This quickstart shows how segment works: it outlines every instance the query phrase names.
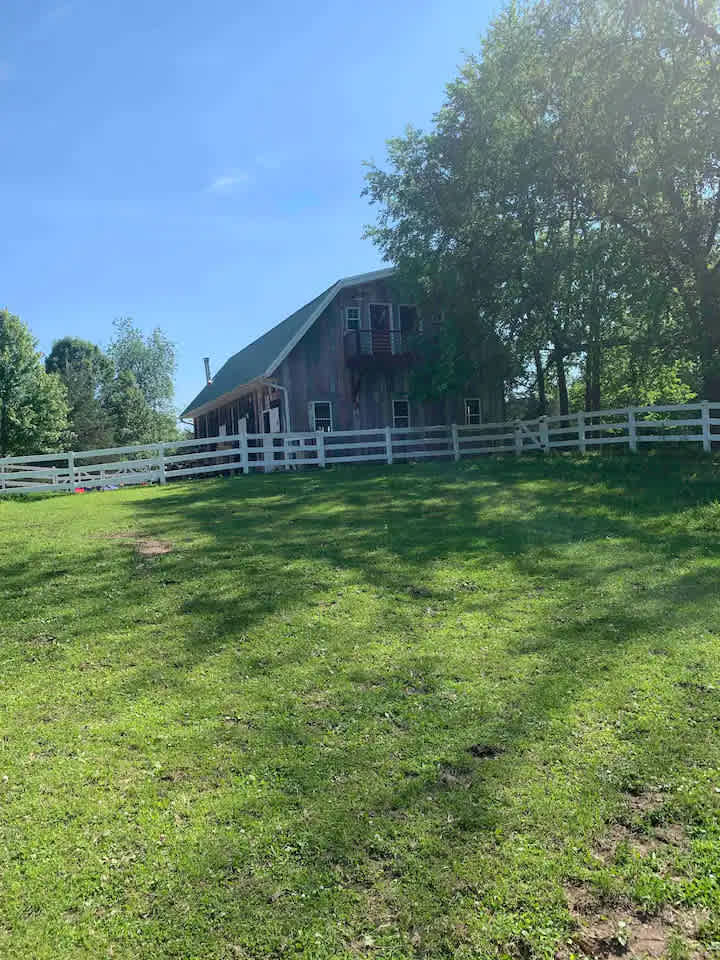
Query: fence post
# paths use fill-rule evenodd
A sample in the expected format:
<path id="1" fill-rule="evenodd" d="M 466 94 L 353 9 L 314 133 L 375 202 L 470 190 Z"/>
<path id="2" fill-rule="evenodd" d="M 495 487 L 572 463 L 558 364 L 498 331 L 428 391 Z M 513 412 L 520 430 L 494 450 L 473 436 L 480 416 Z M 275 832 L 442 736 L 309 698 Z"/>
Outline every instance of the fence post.
<path id="1" fill-rule="evenodd" d="M 459 442 L 458 428 L 457 424 L 453 423 L 451 428 L 452 438 L 452 444 L 454 459 L 457 463 L 461 458 Z"/>
<path id="2" fill-rule="evenodd" d="M 515 420 L 515 427 L 514 442 L 516 456 L 522 454 L 523 445 L 523 441 L 522 432 L 519 420 Z"/>
<path id="3" fill-rule="evenodd" d="M 629 449 L 633 452 L 637 452 L 637 425 L 635 411 L 633 408 L 628 408 L 628 429 Z"/>
<path id="4" fill-rule="evenodd" d="M 164 444 L 160 443 L 158 446 L 159 475 L 160 484 L 165 486 L 166 482 L 165 459 L 164 452 Z"/>
<path id="5" fill-rule="evenodd" d="M 317 450 L 318 466 L 322 468 L 326 468 L 326 462 L 324 438 L 324 431 L 317 431 L 316 434 L 317 438 L 316 442 Z"/>
<path id="6" fill-rule="evenodd" d="M 710 405 L 709 401 L 703 401 L 701 405 L 702 428 L 703 448 L 704 451 L 710 453 L 712 450 L 712 445 L 710 425 Z"/>
<path id="7" fill-rule="evenodd" d="M 71 490 L 74 490 L 76 482 L 75 475 L 75 471 L 74 454 L 72 451 L 68 453 L 68 479 Z"/>
<path id="8" fill-rule="evenodd" d="M 262 446 L 263 454 L 263 472 L 265 473 L 272 472 L 274 468 L 273 461 L 273 451 L 272 434 L 263 434 L 263 442 Z"/>
<path id="9" fill-rule="evenodd" d="M 539 426 L 540 440 L 544 453 L 550 453 L 549 438 L 549 429 L 546 416 L 539 417 Z"/>
<path id="10" fill-rule="evenodd" d="M 249 472 L 249 464 L 248 441 L 246 432 L 242 430 L 240 438 L 240 446 L 241 468 L 246 476 Z"/>
<path id="11" fill-rule="evenodd" d="M 584 455 L 586 452 L 586 433 L 584 412 L 580 411 L 577 415 L 578 431 L 578 444 L 580 453 Z"/>
<path id="12" fill-rule="evenodd" d="M 390 466 L 393 462 L 392 435 L 392 429 L 388 425 L 385 429 L 386 460 Z"/>

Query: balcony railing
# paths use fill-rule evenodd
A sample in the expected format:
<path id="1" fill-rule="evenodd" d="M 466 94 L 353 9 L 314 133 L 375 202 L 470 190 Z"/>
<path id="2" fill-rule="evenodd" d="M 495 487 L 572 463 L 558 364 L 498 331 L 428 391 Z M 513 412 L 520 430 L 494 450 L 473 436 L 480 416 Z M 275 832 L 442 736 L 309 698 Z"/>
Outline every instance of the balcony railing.
<path id="1" fill-rule="evenodd" d="M 379 356 L 401 356 L 409 353 L 408 336 L 397 330 L 353 330 L 344 332 L 345 351 L 347 358 Z"/>

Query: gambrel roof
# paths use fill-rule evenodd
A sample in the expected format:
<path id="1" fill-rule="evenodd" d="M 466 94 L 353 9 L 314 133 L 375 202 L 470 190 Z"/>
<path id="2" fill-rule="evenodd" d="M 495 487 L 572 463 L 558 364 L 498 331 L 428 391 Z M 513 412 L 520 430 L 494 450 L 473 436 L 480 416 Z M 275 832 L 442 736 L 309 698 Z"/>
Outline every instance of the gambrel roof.
<path id="1" fill-rule="evenodd" d="M 191 416 L 195 412 L 239 387 L 258 379 L 269 378 L 341 290 L 346 287 L 389 277 L 393 272 L 392 267 L 341 279 L 270 330 L 228 359 L 211 381 L 200 392 L 182 413 L 181 417 Z"/>

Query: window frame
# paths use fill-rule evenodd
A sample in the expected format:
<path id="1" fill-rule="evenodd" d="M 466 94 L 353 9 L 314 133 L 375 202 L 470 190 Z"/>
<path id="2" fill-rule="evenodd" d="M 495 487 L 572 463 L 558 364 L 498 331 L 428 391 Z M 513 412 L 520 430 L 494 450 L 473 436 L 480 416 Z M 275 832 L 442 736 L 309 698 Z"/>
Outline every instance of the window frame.
<path id="1" fill-rule="evenodd" d="M 347 305 L 344 309 L 344 328 L 346 332 L 353 332 L 361 330 L 362 316 L 362 308 L 358 305 Z M 350 326 L 349 315 L 349 311 L 357 311 L 357 326 L 354 327 Z"/>
<path id="2" fill-rule="evenodd" d="M 310 401 L 311 421 L 311 430 L 317 432 L 333 432 L 334 428 L 333 401 Z M 319 419 L 329 422 L 328 428 L 318 427 L 317 424 L 316 406 L 319 404 L 326 404 L 328 407 L 329 417 L 323 417 Z"/>
<path id="3" fill-rule="evenodd" d="M 465 397 L 464 400 L 465 426 L 477 426 L 482 424 L 482 407 L 481 398 L 477 397 Z M 470 413 L 469 403 L 473 403 L 477 404 L 477 413 Z M 476 416 L 478 420 L 470 419 Z"/>
<path id="4" fill-rule="evenodd" d="M 373 301 L 368 304 L 368 329 L 373 333 L 375 330 L 372 325 L 372 307 L 386 307 L 388 310 L 388 333 L 394 330 L 394 314 L 393 305 L 391 302 Z"/>
<path id="5" fill-rule="evenodd" d="M 392 425 L 393 429 L 402 430 L 411 428 L 411 410 L 409 397 L 405 396 L 400 396 L 392 398 Z M 407 415 L 397 415 L 395 407 L 396 403 L 405 403 L 407 407 Z M 397 422 L 398 419 L 407 421 L 406 425 L 399 425 Z"/>

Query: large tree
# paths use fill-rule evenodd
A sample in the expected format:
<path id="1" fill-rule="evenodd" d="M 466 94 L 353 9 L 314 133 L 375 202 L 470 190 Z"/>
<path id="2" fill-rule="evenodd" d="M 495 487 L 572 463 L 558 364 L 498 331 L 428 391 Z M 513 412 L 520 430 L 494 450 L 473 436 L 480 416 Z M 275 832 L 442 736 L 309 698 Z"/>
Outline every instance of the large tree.
<path id="1" fill-rule="evenodd" d="M 579 161 L 592 188 L 596 215 L 618 226 L 639 248 L 666 288 L 676 290 L 682 297 L 686 314 L 688 347 L 698 355 L 702 370 L 704 395 L 720 401 L 720 43 L 718 3 L 707 0 L 555 0 L 529 9 L 529 22 L 546 75 L 558 74 L 558 94 L 553 108 L 575 132 Z"/>
<path id="2" fill-rule="evenodd" d="M 150 409 L 150 439 L 161 440 L 171 438 L 176 431 L 176 415 L 173 407 L 176 360 L 175 346 L 158 327 L 146 337 L 130 318 L 121 318 L 114 321 L 114 336 L 108 348 L 108 354 L 115 367 L 116 377 L 126 374 L 131 374 L 135 385 Z M 126 380 L 122 389 L 128 386 Z"/>
<path id="3" fill-rule="evenodd" d="M 66 386 L 69 404 L 70 436 L 69 441 L 74 449 L 85 450 L 110 446 L 114 441 L 114 424 L 103 399 L 113 374 L 113 364 L 97 345 L 81 339 L 69 336 L 56 341 L 45 362 L 46 372 L 57 374 Z"/>
<path id="4" fill-rule="evenodd" d="M 370 168 L 367 191 L 380 210 L 370 234 L 388 259 L 428 298 L 451 303 L 451 321 L 468 347 L 485 339 L 489 327 L 509 346 L 517 365 L 534 371 L 539 410 L 545 409 L 545 376 L 556 385 L 562 411 L 568 408 L 567 368 L 581 363 L 586 374 L 585 403 L 598 407 L 604 354 L 623 345 L 630 349 L 655 349 L 667 327 L 660 320 L 673 300 L 673 350 L 680 341 L 689 362 L 701 365 L 706 396 L 720 400 L 720 279 L 718 161 L 720 112 L 717 7 L 705 1 L 668 3 L 664 0 L 550 0 L 521 8 L 511 5 L 491 28 L 479 56 L 470 58 L 448 90 L 446 103 L 427 136 L 415 130 L 389 143 L 390 169 Z"/>
<path id="5" fill-rule="evenodd" d="M 68 428 L 68 408 L 65 386 L 57 375 L 46 373 L 35 339 L 20 319 L 5 310 L 0 310 L 0 456 L 53 452 L 62 448 Z"/>

